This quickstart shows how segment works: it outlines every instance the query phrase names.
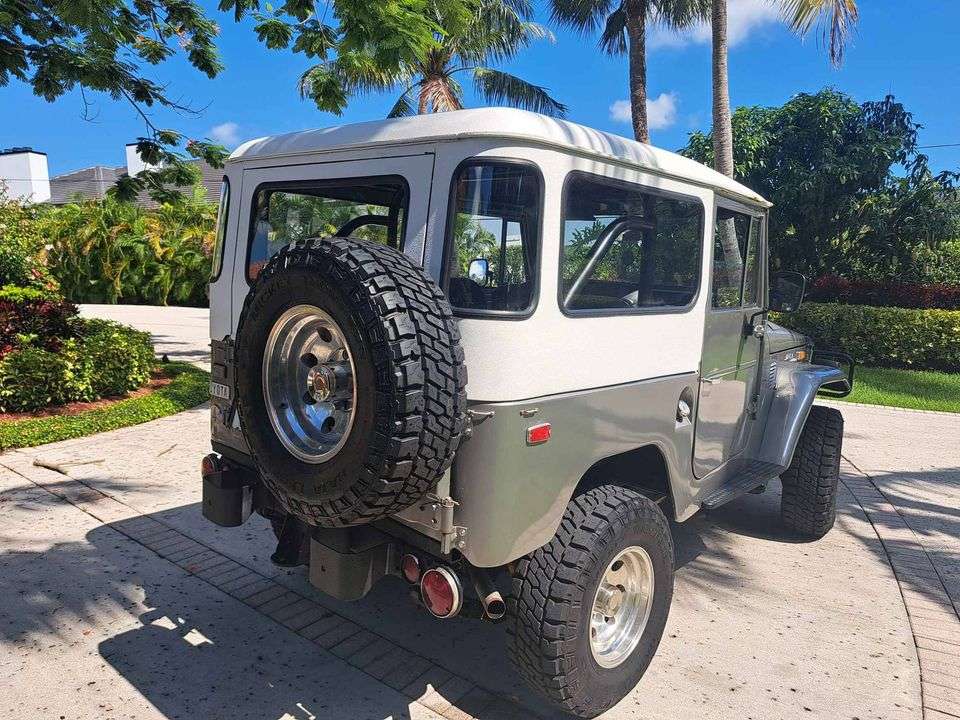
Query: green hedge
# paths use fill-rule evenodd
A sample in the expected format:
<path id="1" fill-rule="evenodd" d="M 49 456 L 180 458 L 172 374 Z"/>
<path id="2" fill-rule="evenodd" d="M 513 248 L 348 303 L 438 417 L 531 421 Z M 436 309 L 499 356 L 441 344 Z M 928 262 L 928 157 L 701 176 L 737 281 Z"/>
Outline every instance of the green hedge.
<path id="1" fill-rule="evenodd" d="M 154 350 L 149 335 L 118 323 L 100 320 L 84 320 L 76 318 L 70 322 L 76 336 L 64 340 L 57 351 L 51 351 L 31 341 L 9 351 L 0 361 L 0 412 L 25 412 L 76 401 L 88 401 L 107 396 L 119 395 L 144 385 L 149 378 L 154 361 Z"/>
<path id="2" fill-rule="evenodd" d="M 821 303 L 804 303 L 798 311 L 786 314 L 772 313 L 771 320 L 812 337 L 816 347 L 823 349 L 841 349 L 850 354 L 858 364 L 880 367 L 896 367 L 938 370 L 954 372 L 960 371 L 960 310 L 912 309 Z"/>

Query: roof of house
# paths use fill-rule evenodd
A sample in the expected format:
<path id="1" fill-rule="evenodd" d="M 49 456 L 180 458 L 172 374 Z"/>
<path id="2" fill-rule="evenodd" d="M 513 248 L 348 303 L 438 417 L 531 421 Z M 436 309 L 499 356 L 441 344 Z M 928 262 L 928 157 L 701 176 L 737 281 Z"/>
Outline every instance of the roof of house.
<path id="1" fill-rule="evenodd" d="M 482 137 L 513 139 L 552 147 L 633 165 L 646 171 L 714 188 L 723 193 L 764 205 L 771 204 L 749 188 L 689 158 L 633 140 L 571 122 L 513 108 L 479 108 L 330 127 L 255 139 L 244 143 L 233 152 L 229 161 L 289 155 L 299 155 L 385 144 L 403 144 Z"/>
<path id="2" fill-rule="evenodd" d="M 51 197 L 49 203 L 58 205 L 72 202 L 79 196 L 85 199 L 102 199 L 119 178 L 127 173 L 126 166 L 112 167 L 99 165 L 59 175 L 50 178 Z M 197 165 L 201 173 L 201 182 L 210 201 L 215 203 L 219 199 L 223 176 L 223 170 L 211 166 L 201 160 L 191 160 L 190 162 Z M 157 207 L 158 203 L 148 196 L 148 192 L 140 192 L 137 197 L 136 204 L 149 208 Z"/>

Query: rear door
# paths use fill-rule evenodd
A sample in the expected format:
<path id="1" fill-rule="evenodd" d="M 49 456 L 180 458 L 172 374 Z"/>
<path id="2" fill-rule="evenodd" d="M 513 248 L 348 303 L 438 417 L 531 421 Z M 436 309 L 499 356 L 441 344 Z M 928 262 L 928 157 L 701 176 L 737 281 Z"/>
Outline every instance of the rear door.
<path id="1" fill-rule="evenodd" d="M 243 171 L 238 242 L 232 285 L 232 326 L 235 331 L 245 298 L 260 267 L 278 250 L 289 242 L 309 237 L 330 235 L 352 223 L 349 234 L 394 244 L 417 263 L 422 263 L 435 154 L 430 152 L 374 158 L 248 168 Z"/>
<path id="2" fill-rule="evenodd" d="M 697 477 L 703 477 L 740 453 L 746 444 L 752 421 L 751 405 L 755 394 L 761 342 L 752 332 L 753 324 L 763 321 L 761 316 L 763 269 L 762 262 L 764 218 L 758 211 L 720 200 L 716 208 L 714 231 L 711 289 L 706 315 L 694 454 L 694 472 Z"/>

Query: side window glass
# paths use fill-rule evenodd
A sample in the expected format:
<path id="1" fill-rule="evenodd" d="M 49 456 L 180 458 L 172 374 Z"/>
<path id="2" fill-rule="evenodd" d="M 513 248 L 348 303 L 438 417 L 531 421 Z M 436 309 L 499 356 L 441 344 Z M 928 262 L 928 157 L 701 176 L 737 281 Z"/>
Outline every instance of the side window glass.
<path id="1" fill-rule="evenodd" d="M 743 278 L 743 272 L 746 262 L 747 247 L 751 224 L 751 216 L 721 207 L 717 207 L 714 237 L 714 249 L 712 291 L 712 305 L 716 308 L 732 308 L 741 306 Z"/>
<path id="2" fill-rule="evenodd" d="M 564 196 L 562 254 L 560 272 L 561 303 L 566 310 L 623 310 L 647 308 L 678 308 L 688 306 L 693 300 L 698 289 L 703 210 L 699 201 L 657 196 L 640 187 L 577 173 L 568 181 Z"/>
<path id="3" fill-rule="evenodd" d="M 313 237 L 347 235 L 398 247 L 401 243 L 403 223 L 406 212 L 406 184 L 400 177 L 298 184 L 294 187 L 267 187 L 258 189 L 254 201 L 255 213 L 250 244 L 248 279 L 254 280 L 268 260 L 278 251 L 290 243 Z"/>
<path id="4" fill-rule="evenodd" d="M 751 220 L 749 233 L 744 275 L 743 305 L 750 307 L 760 306 L 759 295 L 761 264 L 762 260 L 760 254 L 762 235 L 762 223 L 761 218 L 753 216 Z"/>
<path id="5" fill-rule="evenodd" d="M 222 269 L 226 231 L 229 209 L 230 188 L 229 179 L 225 176 L 222 183 L 221 190 L 221 194 L 216 222 L 215 239 L 212 255 L 211 272 L 211 281 L 218 278 Z"/>
<path id="6" fill-rule="evenodd" d="M 471 163 L 461 168 L 454 182 L 451 201 L 453 216 L 449 227 L 447 285 L 451 304 L 456 310 L 524 313 L 534 306 L 536 277 L 539 268 L 540 190 L 539 173 L 532 167 L 520 164 L 491 161 Z"/>

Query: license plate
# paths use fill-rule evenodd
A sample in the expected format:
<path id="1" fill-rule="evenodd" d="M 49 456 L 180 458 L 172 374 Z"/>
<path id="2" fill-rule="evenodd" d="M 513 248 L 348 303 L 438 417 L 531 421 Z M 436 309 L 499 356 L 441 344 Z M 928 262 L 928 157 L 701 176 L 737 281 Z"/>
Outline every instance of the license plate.
<path id="1" fill-rule="evenodd" d="M 215 382 L 210 382 L 210 392 L 211 396 L 230 400 L 230 387 L 224 384 Z"/>

